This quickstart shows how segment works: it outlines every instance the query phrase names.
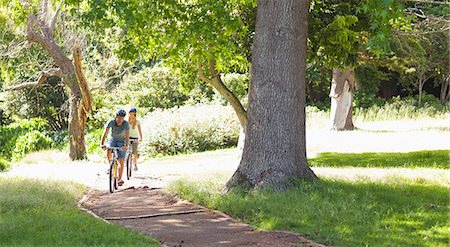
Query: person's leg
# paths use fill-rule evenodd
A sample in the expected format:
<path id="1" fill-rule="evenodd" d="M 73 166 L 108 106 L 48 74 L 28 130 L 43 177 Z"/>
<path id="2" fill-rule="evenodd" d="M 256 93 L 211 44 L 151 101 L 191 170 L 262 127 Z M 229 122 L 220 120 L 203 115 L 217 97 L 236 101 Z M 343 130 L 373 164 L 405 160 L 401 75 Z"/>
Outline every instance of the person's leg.
<path id="1" fill-rule="evenodd" d="M 132 156 L 133 154 L 133 159 L 135 170 L 137 170 L 137 153 L 133 153 Z"/>
<path id="2" fill-rule="evenodd" d="M 119 175 L 118 173 L 119 179 L 119 181 L 122 181 L 122 177 L 124 168 L 124 159 L 122 158 L 118 158 L 119 166 L 118 165 L 119 171 Z"/>
<path id="3" fill-rule="evenodd" d="M 137 152 L 138 147 L 138 143 L 136 142 L 135 141 L 132 145 L 132 156 L 134 165 L 134 169 L 137 170 L 137 166 L 138 150 Z"/>

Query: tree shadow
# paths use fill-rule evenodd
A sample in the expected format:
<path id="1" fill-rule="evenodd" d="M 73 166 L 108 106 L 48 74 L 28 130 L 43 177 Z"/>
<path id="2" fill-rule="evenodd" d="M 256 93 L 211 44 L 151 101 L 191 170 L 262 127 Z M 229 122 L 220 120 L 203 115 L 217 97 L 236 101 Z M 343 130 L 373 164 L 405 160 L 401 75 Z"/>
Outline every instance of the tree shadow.
<path id="1" fill-rule="evenodd" d="M 274 230 L 285 230 L 297 232 L 305 235 L 314 241 L 330 245 L 343 246 L 439 246 L 448 244 L 450 231 L 448 220 L 450 188 L 444 186 L 416 185 L 407 184 L 397 180 L 389 184 L 385 184 L 369 182 L 348 182 L 340 180 L 322 180 L 312 183 L 301 181 L 297 182 L 295 187 L 285 192 L 264 191 L 258 192 L 237 192 L 224 196 L 217 204 L 217 208 L 249 222 L 253 225 L 263 229 Z"/>

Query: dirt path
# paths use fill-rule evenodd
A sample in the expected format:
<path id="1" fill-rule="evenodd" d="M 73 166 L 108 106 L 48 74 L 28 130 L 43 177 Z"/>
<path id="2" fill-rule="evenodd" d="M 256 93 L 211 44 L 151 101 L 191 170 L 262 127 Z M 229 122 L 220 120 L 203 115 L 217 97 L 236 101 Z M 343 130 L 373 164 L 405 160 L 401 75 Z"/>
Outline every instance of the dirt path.
<path id="1" fill-rule="evenodd" d="M 272 232 L 258 231 L 247 225 L 235 220 L 221 212 L 215 211 L 175 198 L 171 195 L 163 193 L 159 190 L 146 187 L 126 189 L 113 194 L 102 191 L 92 191 L 81 205 L 85 209 L 112 223 L 121 225 L 158 239 L 164 246 L 194 247 L 209 246 L 292 246 L 324 246 L 313 242 L 298 234 L 283 232 Z"/>

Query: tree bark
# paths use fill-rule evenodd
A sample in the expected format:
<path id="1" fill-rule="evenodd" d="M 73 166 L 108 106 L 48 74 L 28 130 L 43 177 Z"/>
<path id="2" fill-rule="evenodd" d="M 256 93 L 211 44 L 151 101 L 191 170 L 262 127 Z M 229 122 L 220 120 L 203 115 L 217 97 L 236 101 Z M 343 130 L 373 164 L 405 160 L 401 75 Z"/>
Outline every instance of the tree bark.
<path id="1" fill-rule="evenodd" d="M 317 178 L 308 165 L 306 158 L 305 125 L 305 90 L 306 44 L 309 1 L 287 0 L 260 0 L 258 5 L 255 37 L 252 58 L 252 77 L 250 85 L 248 120 L 248 127 L 245 140 L 244 150 L 240 164 L 237 170 L 225 186 L 224 191 L 229 191 L 232 187 L 240 186 L 248 189 L 269 187 L 280 190 L 288 188 L 293 178 Z"/>
<path id="2" fill-rule="evenodd" d="M 81 109 L 82 109 L 82 94 L 80 89 L 76 80 L 75 74 L 67 77 L 66 80 L 70 86 L 69 103 L 69 126 L 68 130 L 69 134 L 69 156 L 71 160 L 77 160 L 86 159 L 87 157 L 85 142 L 85 135 L 86 119 L 87 118 L 83 117 L 84 113 Z"/>
<path id="3" fill-rule="evenodd" d="M 329 95 L 331 99 L 330 128 L 333 130 L 353 130 L 354 126 L 352 118 L 352 114 L 353 94 L 355 86 L 357 83 L 355 74 L 354 69 L 351 67 L 344 71 L 336 68 L 333 69 L 333 75 L 331 89 Z"/>

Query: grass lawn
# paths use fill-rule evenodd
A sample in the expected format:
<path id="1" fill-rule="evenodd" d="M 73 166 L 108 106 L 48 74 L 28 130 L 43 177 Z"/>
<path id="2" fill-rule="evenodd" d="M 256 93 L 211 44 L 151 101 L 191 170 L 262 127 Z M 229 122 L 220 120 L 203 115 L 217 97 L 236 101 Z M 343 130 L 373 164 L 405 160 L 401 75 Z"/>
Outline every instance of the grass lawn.
<path id="1" fill-rule="evenodd" d="M 0 178 L 0 246 L 159 246 L 159 243 L 138 233 L 116 225 L 106 223 L 79 210 L 76 205 L 79 198 L 86 192 L 86 188 L 81 185 L 69 182 L 44 181 L 40 180 L 15 178 Z"/>
<path id="2" fill-rule="evenodd" d="M 352 153 L 339 153 L 327 152 L 318 154 L 316 158 L 307 159 L 311 167 L 396 167 L 415 168 L 419 167 L 434 168 L 450 169 L 450 150 L 428 150 L 426 151 L 421 151 L 402 153 L 394 152 L 396 153 L 390 152 L 386 153 L 380 152 Z"/>
<path id="3" fill-rule="evenodd" d="M 444 175 L 437 177 L 438 181 L 432 181 L 398 175 L 390 175 L 378 180 L 323 177 L 317 182 L 297 182 L 293 188 L 284 192 L 277 192 L 268 190 L 247 192 L 236 190 L 223 196 L 219 192 L 228 177 L 219 177 L 203 181 L 182 180 L 172 184 L 169 190 L 184 198 L 224 212 L 243 220 L 260 229 L 271 230 L 286 230 L 300 233 L 319 243 L 336 246 L 448 246 L 450 239 L 450 189 L 447 179 L 449 171 L 442 169 L 428 169 Z M 320 156 L 314 161 L 316 166 L 329 166 L 326 164 L 337 164 L 344 163 L 343 166 L 372 167 L 377 166 L 381 170 L 387 170 L 393 167 L 412 167 L 411 172 L 419 173 L 417 167 L 438 167 L 448 161 L 448 151 L 428 151 L 403 154 L 395 153 L 373 154 L 368 165 L 363 154 L 326 154 L 323 161 Z M 417 157 L 421 157 L 425 160 L 418 161 Z"/>

